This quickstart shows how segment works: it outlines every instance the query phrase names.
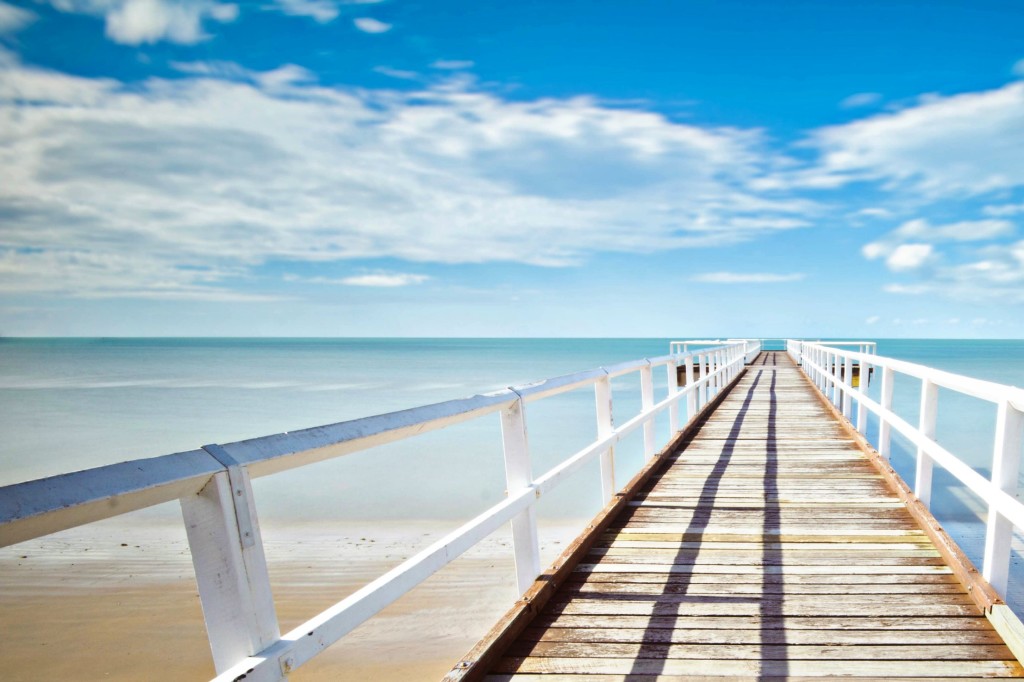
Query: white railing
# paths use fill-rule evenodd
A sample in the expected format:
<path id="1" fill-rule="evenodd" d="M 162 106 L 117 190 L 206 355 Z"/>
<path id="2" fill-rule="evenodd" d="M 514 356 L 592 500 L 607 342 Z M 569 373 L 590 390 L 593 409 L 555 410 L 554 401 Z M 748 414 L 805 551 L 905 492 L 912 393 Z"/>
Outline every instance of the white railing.
<path id="1" fill-rule="evenodd" d="M 227 682 L 243 676 L 247 681 L 280 680 L 502 526 L 511 523 L 518 590 L 523 593 L 541 572 L 534 504 L 543 496 L 595 458 L 600 461 L 602 499 L 606 504 L 615 496 L 614 448 L 624 436 L 641 427 L 645 457 L 652 458 L 660 447 L 655 441 L 654 418 L 667 409 L 672 436 L 680 430 L 680 402 L 685 399 L 687 423 L 740 374 L 751 347 L 746 341 L 605 367 L 473 397 L 299 431 L 96 468 L 0 488 L 0 547 L 169 501 L 180 500 L 218 682 Z M 361 589 L 284 635 L 280 635 L 250 479 L 310 464 L 495 413 L 500 414 L 508 497 Z M 597 439 L 539 477 L 532 474 L 525 404 L 591 385 L 596 397 Z M 611 378 L 639 372 L 641 392 L 641 412 L 618 426 L 613 421 Z M 656 403 L 653 376 L 656 366 L 667 369 L 667 396 Z M 677 386 L 677 367 L 684 364 L 686 384 Z M 694 379 L 694 363 L 701 367 L 700 378 Z"/>
<path id="2" fill-rule="evenodd" d="M 963 376 L 912 363 L 867 353 L 842 350 L 830 343 L 788 341 L 787 350 L 821 392 L 851 421 L 853 403 L 857 404 L 855 428 L 866 436 L 868 411 L 879 418 L 877 447 L 879 454 L 888 459 L 891 452 L 891 434 L 894 429 L 917 447 L 915 478 L 912 491 L 926 507 L 930 506 L 933 464 L 938 463 L 988 505 L 988 509 L 982 574 L 999 595 L 1005 599 L 1010 567 L 1010 552 L 1013 528 L 1024 529 L 1024 505 L 1016 498 L 1024 421 L 1024 390 L 1018 388 Z M 987 479 L 935 441 L 939 387 L 993 403 L 997 406 L 991 479 Z M 921 383 L 919 422 L 915 427 L 892 411 L 894 382 L 897 373 L 919 379 Z M 859 364 L 861 378 L 873 367 L 881 370 L 880 401 L 875 401 L 866 394 L 866 381 L 861 380 L 856 388 L 852 384 L 854 362 Z M 862 347 L 871 342 L 851 342 Z"/>
<path id="3" fill-rule="evenodd" d="M 744 349 L 745 361 L 748 365 L 760 352 L 762 348 L 762 340 L 758 339 L 719 339 L 715 340 L 696 340 L 674 341 L 670 341 L 670 354 L 688 353 L 691 347 L 703 347 L 727 345 L 739 343 L 744 343 Z"/>

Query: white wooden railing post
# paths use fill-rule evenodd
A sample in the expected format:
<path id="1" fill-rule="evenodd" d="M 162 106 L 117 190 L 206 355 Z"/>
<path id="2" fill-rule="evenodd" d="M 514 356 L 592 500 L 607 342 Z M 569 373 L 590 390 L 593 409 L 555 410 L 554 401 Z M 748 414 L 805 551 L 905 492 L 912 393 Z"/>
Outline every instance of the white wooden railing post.
<path id="1" fill-rule="evenodd" d="M 834 351 L 831 355 L 832 379 L 832 403 L 837 409 L 841 409 L 842 403 L 842 395 L 840 387 L 841 377 L 841 368 L 840 357 Z"/>
<path id="2" fill-rule="evenodd" d="M 705 375 L 707 378 L 707 402 L 714 400 L 716 386 L 715 382 L 714 367 L 714 352 L 710 352 L 705 355 L 706 362 Z"/>
<path id="3" fill-rule="evenodd" d="M 827 396 L 827 382 L 825 360 L 825 352 L 820 346 L 816 350 L 816 354 L 815 361 L 818 366 L 817 375 L 817 385 L 822 394 Z"/>
<path id="4" fill-rule="evenodd" d="M 881 372 L 880 403 L 883 409 L 891 411 L 893 402 L 894 380 L 894 371 L 888 366 L 883 366 Z M 886 416 L 879 415 L 878 453 L 887 460 L 891 457 L 891 427 Z"/>
<path id="5" fill-rule="evenodd" d="M 1016 497 L 1024 426 L 1024 415 L 1005 400 L 998 404 L 991 481 L 1001 490 Z M 994 504 L 989 505 L 983 563 L 983 576 L 993 587 L 1000 596 L 1005 599 L 1008 582 L 1013 526 L 1009 519 L 998 512 Z"/>
<path id="6" fill-rule="evenodd" d="M 708 362 L 706 354 L 699 354 L 697 357 L 701 375 L 700 379 L 701 383 L 699 391 L 699 403 L 698 408 L 701 409 L 707 404 L 709 391 L 708 376 Z"/>
<path id="7" fill-rule="evenodd" d="M 826 350 L 825 353 L 826 379 L 826 397 L 833 405 L 835 404 L 834 393 L 834 366 L 832 360 L 832 355 L 831 351 Z"/>
<path id="8" fill-rule="evenodd" d="M 692 355 L 688 355 L 685 359 L 685 384 L 689 389 L 687 396 L 687 423 L 693 420 L 697 413 L 698 390 L 693 387 L 694 379 L 694 359 Z"/>
<path id="9" fill-rule="evenodd" d="M 500 412 L 507 494 L 512 495 L 522 490 L 534 486 L 525 413 L 525 404 L 521 396 Z M 541 572 L 539 545 L 536 519 L 535 506 L 531 504 L 511 520 L 518 594 L 524 594 Z"/>
<path id="10" fill-rule="evenodd" d="M 868 409 L 863 399 L 866 393 L 866 389 L 870 375 L 870 367 L 865 361 L 863 355 L 858 367 L 859 374 L 858 389 L 858 406 L 856 427 L 859 433 L 866 434 Z"/>
<path id="11" fill-rule="evenodd" d="M 936 436 L 938 388 L 932 381 L 925 378 L 922 382 L 920 409 L 919 431 L 924 437 L 934 440 Z M 933 465 L 932 459 L 922 448 L 918 448 L 914 492 L 925 507 L 929 507 L 931 494 Z"/>
<path id="12" fill-rule="evenodd" d="M 655 402 L 652 369 L 649 359 L 646 365 L 640 368 L 641 392 L 641 409 L 643 413 L 653 409 Z M 643 422 L 643 438 L 645 458 L 650 459 L 656 452 L 654 415 Z"/>
<path id="13" fill-rule="evenodd" d="M 202 448 L 226 467 L 226 471 L 215 474 L 198 494 L 181 498 L 180 502 L 215 669 L 219 673 L 276 642 L 280 636 L 249 474 L 221 446 L 209 445 Z M 284 679 L 283 671 L 278 679 Z"/>
<path id="14" fill-rule="evenodd" d="M 667 377 L 667 389 L 669 397 L 677 395 L 680 389 L 678 385 L 678 365 L 674 361 L 666 365 Z M 669 411 L 669 416 L 670 432 L 673 437 L 680 430 L 679 401 L 674 401 L 670 404 Z"/>
<path id="15" fill-rule="evenodd" d="M 852 412 L 852 389 L 853 385 L 852 374 L 852 357 L 848 354 L 845 359 L 843 373 L 844 374 L 843 381 L 844 387 L 842 403 L 843 407 L 842 410 L 845 418 L 850 419 Z"/>
<path id="16" fill-rule="evenodd" d="M 612 395 L 610 378 L 607 374 L 595 382 L 595 391 L 597 426 L 597 438 L 602 438 L 611 434 L 614 429 L 612 406 Z M 613 445 L 600 455 L 600 467 L 602 503 L 606 504 L 610 502 L 615 493 L 614 454 Z"/>

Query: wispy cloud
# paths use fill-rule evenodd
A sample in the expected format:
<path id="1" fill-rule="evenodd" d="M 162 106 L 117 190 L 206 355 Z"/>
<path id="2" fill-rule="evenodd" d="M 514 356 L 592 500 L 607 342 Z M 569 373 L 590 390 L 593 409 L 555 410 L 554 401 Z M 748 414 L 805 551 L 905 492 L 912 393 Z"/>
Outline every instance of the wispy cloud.
<path id="1" fill-rule="evenodd" d="M 786 274 L 768 273 L 711 272 L 695 275 L 690 279 L 695 282 L 721 284 L 756 284 L 792 282 L 804 279 L 805 275 L 801 273 L 790 273 Z"/>
<path id="2" fill-rule="evenodd" d="M 935 96 L 921 99 L 917 104 L 896 112 L 880 114 L 843 125 L 827 127 L 811 133 L 805 145 L 820 152 L 820 160 L 811 167 L 790 174 L 788 183 L 808 187 L 836 187 L 857 181 L 879 181 L 888 190 L 906 190 L 930 197 L 969 196 L 1024 185 L 1024 164 L 1020 163 L 1020 149 L 1024 147 L 1024 82 L 1015 82 L 998 89 L 946 97 Z"/>
<path id="3" fill-rule="evenodd" d="M 897 271 L 915 270 L 938 259 L 935 244 L 954 242 L 985 242 L 1009 236 L 1014 233 L 1014 225 L 1008 221 L 992 219 L 960 222 L 934 226 L 924 219 L 915 219 L 904 223 L 880 239 L 866 244 L 862 249 L 862 253 L 868 260 L 883 259 L 890 270 Z"/>
<path id="4" fill-rule="evenodd" d="M 293 16 L 302 16 L 309 17 L 322 24 L 329 23 L 339 16 L 339 3 L 331 0 L 275 0 L 275 5 L 282 13 Z"/>
<path id="5" fill-rule="evenodd" d="M 355 27 L 362 32 L 373 34 L 379 34 L 387 32 L 391 30 L 393 26 L 389 24 L 370 17 L 360 17 L 353 20 Z"/>
<path id="6" fill-rule="evenodd" d="M 995 217 L 1007 217 L 1022 214 L 1024 214 L 1024 203 L 1012 204 L 992 205 L 986 206 L 981 210 L 985 215 Z"/>
<path id="7" fill-rule="evenodd" d="M 429 280 L 429 276 L 419 274 L 378 272 L 342 278 L 339 283 L 343 285 L 369 287 L 400 287 L 424 283 Z"/>
<path id="8" fill-rule="evenodd" d="M 372 69 L 376 72 L 386 76 L 402 80 L 417 80 L 420 75 L 416 72 L 408 70 L 397 69 L 387 66 L 377 66 Z"/>
<path id="9" fill-rule="evenodd" d="M 436 60 L 431 64 L 431 68 L 443 70 L 459 70 L 472 68 L 474 66 L 474 62 L 469 60 Z"/>
<path id="10" fill-rule="evenodd" d="M 1024 59 L 1020 59 L 1022 60 L 1017 61 L 1013 67 L 1012 70 L 1013 73 L 1018 76 L 1024 77 Z"/>
<path id="11" fill-rule="evenodd" d="M 14 6 L 0 0 L 0 36 L 9 35 L 18 32 L 34 21 L 37 17 L 33 12 Z"/>
<path id="12" fill-rule="evenodd" d="M 239 280 L 271 258 L 317 263 L 378 258 L 440 263 L 514 262 L 547 267 L 573 266 L 600 252 L 645 253 L 668 249 L 731 244 L 805 226 L 816 204 L 779 193 L 762 197 L 749 186 L 770 164 L 759 132 L 681 124 L 646 111 L 606 107 L 588 98 L 509 101 L 464 81 L 404 92 L 319 86 L 298 66 L 257 73 L 226 63 L 179 62 L 175 67 L 196 77 L 150 81 L 126 88 L 116 81 L 75 77 L 21 64 L 13 57 L 0 61 L 0 115 L 9 123 L 0 129 L 0 210 L 9 273 L 24 286 L 50 292 L 48 277 L 80 291 L 130 294 L 165 280 L 180 293 L 193 285 L 208 290 Z M 101 278 L 89 259 L 114 259 Z"/>
<path id="13" fill-rule="evenodd" d="M 865 107 L 878 103 L 882 98 L 881 93 L 869 92 L 858 93 L 848 96 L 840 102 L 840 107 L 846 109 Z"/>

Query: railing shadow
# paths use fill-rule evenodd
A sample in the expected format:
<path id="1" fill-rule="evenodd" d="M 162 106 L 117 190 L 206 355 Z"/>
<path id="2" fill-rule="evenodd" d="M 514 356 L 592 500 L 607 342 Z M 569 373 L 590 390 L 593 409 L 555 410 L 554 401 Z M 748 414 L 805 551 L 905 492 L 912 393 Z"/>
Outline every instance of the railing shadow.
<path id="1" fill-rule="evenodd" d="M 736 449 L 738 439 L 758 386 L 762 381 L 764 369 L 759 371 L 750 386 L 728 434 L 723 443 L 721 452 L 703 485 L 694 510 L 683 534 L 679 550 L 673 560 L 673 565 L 691 561 L 695 564 L 691 571 L 667 576 L 661 594 L 649 597 L 654 603 L 648 622 L 641 639 L 640 649 L 633 663 L 631 674 L 642 675 L 657 675 L 664 672 L 666 660 L 672 644 L 672 638 L 658 633 L 667 627 L 674 631 L 680 617 L 681 605 L 688 602 L 711 603 L 729 603 L 759 601 L 750 597 L 738 597 L 693 595 L 692 600 L 684 598 L 689 592 L 695 567 L 704 541 L 698 539 L 696 547 L 684 548 L 688 539 L 701 538 L 710 524 L 721 484 Z M 781 599 L 768 605 L 764 597 L 767 583 L 763 582 L 760 614 L 763 624 L 765 617 L 777 619 L 781 617 Z M 766 496 L 769 489 L 768 477 L 776 475 L 777 469 L 773 466 L 766 468 L 765 481 Z M 664 656 L 644 658 L 644 653 L 656 653 L 649 645 L 664 643 L 656 651 Z M 778 506 L 776 501 L 772 520 L 778 524 Z M 763 556 L 764 561 L 781 559 L 777 551 L 775 556 Z M 772 372 L 772 402 L 774 406 L 774 372 Z M 762 650 L 768 641 L 762 632 Z M 774 424 L 774 410 L 769 417 L 770 424 Z M 770 486 L 773 492 L 778 492 L 773 480 Z M 766 581 L 770 578 L 766 572 L 762 581 Z M 765 525 L 769 523 L 766 509 Z M 769 458 L 775 460 L 775 451 Z"/>

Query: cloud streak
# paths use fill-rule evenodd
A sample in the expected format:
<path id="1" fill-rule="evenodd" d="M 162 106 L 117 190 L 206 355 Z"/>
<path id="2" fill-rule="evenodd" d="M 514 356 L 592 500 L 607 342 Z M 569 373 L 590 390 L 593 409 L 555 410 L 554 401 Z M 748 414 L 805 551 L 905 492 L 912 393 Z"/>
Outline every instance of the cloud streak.
<path id="1" fill-rule="evenodd" d="M 736 243 L 805 226 L 816 205 L 801 199 L 761 196 L 748 187 L 769 166 L 759 133 L 729 128 L 704 128 L 671 122 L 652 112 L 605 107 L 589 98 L 508 101 L 459 79 L 411 92 L 320 87 L 305 70 L 287 65 L 269 72 L 252 72 L 228 63 L 178 63 L 177 68 L 193 77 L 152 81 L 128 88 L 115 81 L 75 77 L 24 65 L 9 55 L 0 60 L 0 113 L 10 124 L 0 130 L 0 217 L 8 274 L 6 290 L 53 291 L 43 277 L 27 277 L 27 262 L 85 295 L 140 292 L 195 296 L 197 291 L 218 295 L 270 260 L 321 263 L 387 258 L 423 263 L 513 262 L 546 267 L 573 266 L 600 252 L 638 253 Z M 85 264 L 111 258 L 106 269 Z"/>
<path id="2" fill-rule="evenodd" d="M 722 284 L 760 284 L 793 282 L 802 280 L 806 276 L 802 273 L 790 273 L 786 274 L 770 273 L 739 273 L 723 271 L 699 274 L 691 277 L 691 281 L 703 283 Z"/>

